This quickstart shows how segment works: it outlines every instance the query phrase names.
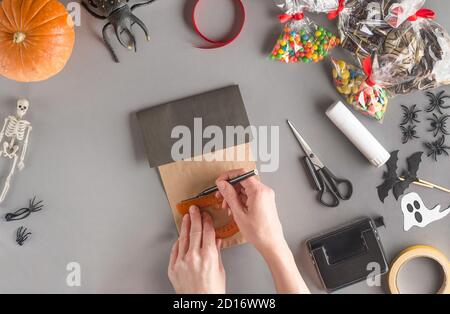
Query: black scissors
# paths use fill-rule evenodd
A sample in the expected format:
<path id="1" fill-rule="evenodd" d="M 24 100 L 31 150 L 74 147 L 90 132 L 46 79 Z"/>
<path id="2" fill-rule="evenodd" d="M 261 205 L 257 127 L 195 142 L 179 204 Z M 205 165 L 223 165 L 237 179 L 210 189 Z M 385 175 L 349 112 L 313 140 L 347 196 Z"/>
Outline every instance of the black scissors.
<path id="1" fill-rule="evenodd" d="M 304 159 L 306 165 L 311 174 L 313 180 L 317 191 L 319 191 L 319 196 L 318 198 L 321 204 L 328 207 L 336 207 L 340 204 L 340 200 L 348 200 L 351 198 L 353 191 L 353 186 L 350 180 L 338 178 L 324 165 L 314 153 L 310 147 L 290 121 L 286 120 L 306 155 Z"/>

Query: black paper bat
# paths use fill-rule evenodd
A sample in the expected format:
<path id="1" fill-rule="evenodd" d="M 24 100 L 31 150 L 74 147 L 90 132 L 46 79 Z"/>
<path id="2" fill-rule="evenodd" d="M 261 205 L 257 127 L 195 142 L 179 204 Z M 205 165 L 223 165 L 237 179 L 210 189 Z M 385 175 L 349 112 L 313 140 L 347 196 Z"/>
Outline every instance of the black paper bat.
<path id="1" fill-rule="evenodd" d="M 384 172 L 383 179 L 385 180 L 382 184 L 377 187 L 379 199 L 384 203 L 385 198 L 388 196 L 389 192 L 399 181 L 399 179 L 397 173 L 397 169 L 398 155 L 399 151 L 397 150 L 398 151 L 393 151 L 390 158 L 387 162 L 386 165 L 388 169 L 387 172 Z"/>
<path id="2" fill-rule="evenodd" d="M 410 156 L 407 160 L 408 167 L 408 171 L 404 172 L 403 175 L 404 181 L 399 181 L 394 185 L 393 189 L 394 197 L 398 200 L 399 198 L 412 183 L 418 180 L 417 176 L 420 165 L 422 158 L 423 152 L 417 152 Z"/>

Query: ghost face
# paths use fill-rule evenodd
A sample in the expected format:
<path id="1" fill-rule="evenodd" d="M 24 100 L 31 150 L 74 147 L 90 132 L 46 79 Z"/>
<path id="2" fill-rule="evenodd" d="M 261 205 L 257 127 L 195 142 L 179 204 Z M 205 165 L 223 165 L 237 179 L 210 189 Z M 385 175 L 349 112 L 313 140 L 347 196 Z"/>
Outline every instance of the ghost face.
<path id="1" fill-rule="evenodd" d="M 429 224 L 438 220 L 442 219 L 450 213 L 450 207 L 445 210 L 441 211 L 441 207 L 442 206 L 438 205 L 432 209 L 428 209 L 424 204 L 420 196 L 416 193 L 409 193 L 402 198 L 401 203 L 402 211 L 404 215 L 404 230 L 406 231 L 410 230 L 414 226 L 421 227 L 421 228 L 425 227 Z"/>
<path id="2" fill-rule="evenodd" d="M 17 103 L 17 114 L 19 118 L 21 118 L 26 114 L 29 107 L 29 102 L 25 99 L 19 99 Z"/>

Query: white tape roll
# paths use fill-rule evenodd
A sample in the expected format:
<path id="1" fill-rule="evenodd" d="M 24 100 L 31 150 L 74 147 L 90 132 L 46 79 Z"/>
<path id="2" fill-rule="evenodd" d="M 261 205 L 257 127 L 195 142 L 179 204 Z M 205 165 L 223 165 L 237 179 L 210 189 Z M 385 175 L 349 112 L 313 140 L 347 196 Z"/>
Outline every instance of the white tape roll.
<path id="1" fill-rule="evenodd" d="M 343 103 L 339 101 L 328 108 L 326 114 L 329 118 L 347 137 L 369 161 L 373 166 L 380 167 L 386 163 L 389 159 L 390 155 L 382 145 L 378 141 L 356 117 L 352 113 Z"/>
<path id="2" fill-rule="evenodd" d="M 391 267 L 388 278 L 389 289 L 392 294 L 400 294 L 400 292 L 397 283 L 397 279 L 399 272 L 403 265 L 416 258 L 424 257 L 432 259 L 439 263 L 443 269 L 445 278 L 442 287 L 439 289 L 438 294 L 450 294 L 450 263 L 446 256 L 441 252 L 435 248 L 430 246 L 422 245 L 416 245 L 408 248 L 400 253 L 400 255 L 396 258 Z"/>

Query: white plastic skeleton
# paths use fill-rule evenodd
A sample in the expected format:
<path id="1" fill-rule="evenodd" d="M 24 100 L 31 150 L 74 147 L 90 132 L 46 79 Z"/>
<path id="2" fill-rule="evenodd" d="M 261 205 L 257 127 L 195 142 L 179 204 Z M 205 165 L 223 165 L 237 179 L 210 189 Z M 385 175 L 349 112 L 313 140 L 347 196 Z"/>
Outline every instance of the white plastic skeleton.
<path id="1" fill-rule="evenodd" d="M 16 116 L 8 116 L 5 120 L 3 127 L 0 133 L 0 157 L 4 157 L 13 160 L 11 169 L 7 177 L 0 195 L 0 203 L 3 202 L 10 187 L 10 182 L 15 172 L 16 167 L 21 171 L 24 167 L 24 159 L 26 154 L 28 143 L 30 133 L 32 129 L 31 123 L 29 121 L 22 119 L 29 107 L 29 102 L 23 98 L 17 101 L 17 112 Z"/>

